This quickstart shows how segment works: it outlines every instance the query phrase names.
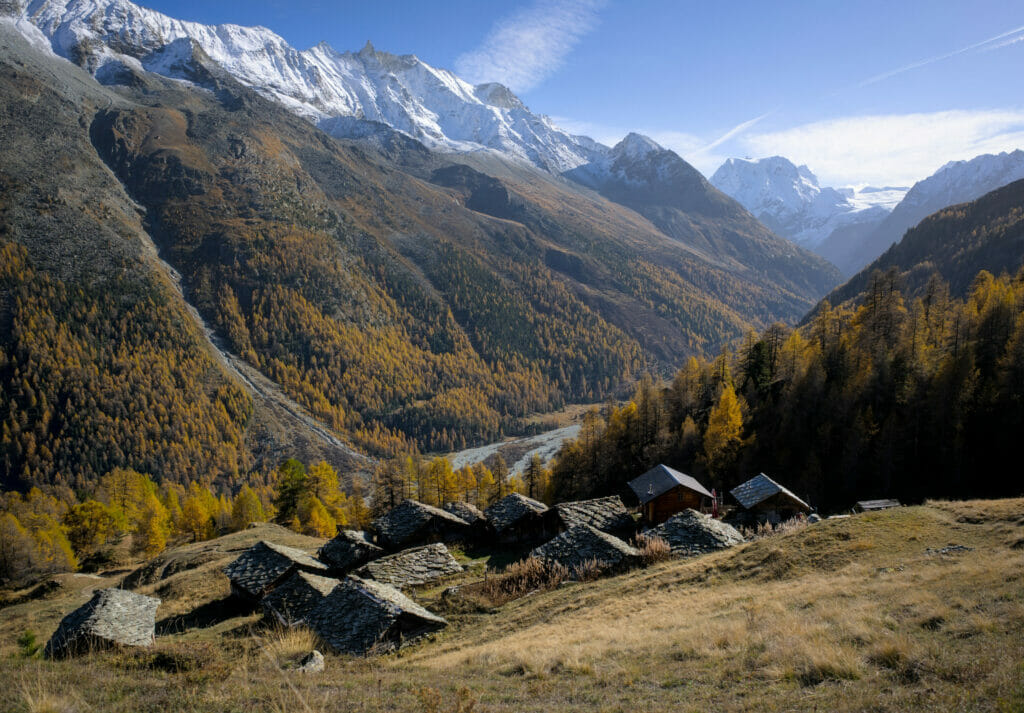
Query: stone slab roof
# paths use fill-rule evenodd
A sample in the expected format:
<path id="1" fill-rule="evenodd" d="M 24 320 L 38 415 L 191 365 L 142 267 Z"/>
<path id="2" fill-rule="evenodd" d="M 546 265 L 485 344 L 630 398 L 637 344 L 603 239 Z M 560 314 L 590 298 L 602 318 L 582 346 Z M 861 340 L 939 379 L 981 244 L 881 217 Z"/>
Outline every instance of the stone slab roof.
<path id="1" fill-rule="evenodd" d="M 373 522 L 372 526 L 383 542 L 392 548 L 399 548 L 411 543 L 431 532 L 455 534 L 466 532 L 468 525 L 464 520 L 444 510 L 412 500 L 406 500 Z"/>
<path id="2" fill-rule="evenodd" d="M 307 616 L 307 624 L 337 653 L 363 655 L 394 650 L 409 642 L 446 626 L 447 621 L 417 604 L 393 587 L 377 582 L 350 576 L 342 580 Z"/>
<path id="3" fill-rule="evenodd" d="M 547 563 L 554 562 L 559 563 L 575 574 L 581 573 L 594 561 L 600 571 L 612 571 L 626 569 L 639 563 L 641 555 L 640 551 L 618 538 L 585 524 L 571 527 L 545 544 L 535 548 L 530 555 Z"/>
<path id="4" fill-rule="evenodd" d="M 457 501 L 444 504 L 444 510 L 458 517 L 472 526 L 478 522 L 486 521 L 486 517 L 480 509 L 473 505 L 467 502 Z"/>
<path id="5" fill-rule="evenodd" d="M 291 572 L 297 570 L 326 574 L 327 566 L 304 551 L 264 541 L 260 541 L 251 547 L 234 561 L 225 567 L 224 571 L 231 581 L 233 588 L 244 595 L 257 600 Z"/>
<path id="6" fill-rule="evenodd" d="M 430 545 L 405 550 L 396 554 L 374 560 L 357 570 L 358 576 L 370 579 L 399 588 L 420 585 L 463 570 L 462 566 L 453 557 L 444 544 L 435 543 Z"/>
<path id="7" fill-rule="evenodd" d="M 701 554 L 730 547 L 742 543 L 745 538 L 732 526 L 691 509 L 687 509 L 675 515 L 656 527 L 646 531 L 646 535 L 659 537 L 668 543 L 674 554 L 685 556 Z"/>
<path id="8" fill-rule="evenodd" d="M 64 617 L 46 645 L 44 653 L 49 658 L 60 658 L 86 652 L 92 648 L 116 645 L 147 646 L 154 642 L 155 616 L 161 600 L 121 589 L 111 588 L 96 591 L 88 602 Z"/>
<path id="9" fill-rule="evenodd" d="M 686 488 L 708 497 L 713 497 L 697 480 L 690 476 L 663 465 L 659 465 L 627 483 L 635 494 L 642 505 L 679 486 Z"/>
<path id="10" fill-rule="evenodd" d="M 761 473 L 729 491 L 734 497 L 745 509 L 750 509 L 770 498 L 778 496 L 789 502 L 795 508 L 810 512 L 810 506 L 792 492 L 763 473 Z"/>
<path id="11" fill-rule="evenodd" d="M 498 534 L 511 527 L 525 518 L 543 514 L 548 510 L 547 506 L 536 500 L 517 493 L 511 493 L 493 504 L 484 511 L 487 518 Z"/>
<path id="12" fill-rule="evenodd" d="M 319 549 L 318 558 L 333 569 L 345 572 L 360 566 L 371 560 L 381 556 L 385 553 L 384 549 L 372 543 L 368 534 L 364 532 L 351 530 L 343 530 Z"/>
<path id="13" fill-rule="evenodd" d="M 602 531 L 612 533 L 624 532 L 634 527 L 634 521 L 618 496 L 612 496 L 603 498 L 562 503 L 555 505 L 554 509 L 562 523 L 568 528 L 577 525 L 586 524 Z"/>
<path id="14" fill-rule="evenodd" d="M 285 626 L 292 627 L 304 622 L 310 611 L 339 584 L 339 580 L 299 571 L 294 571 L 261 600 L 261 605 L 266 613 Z"/>
<path id="15" fill-rule="evenodd" d="M 856 508 L 861 511 L 869 511 L 887 509 L 898 507 L 901 507 L 901 503 L 897 500 L 893 499 L 880 499 L 876 500 L 857 501 Z"/>

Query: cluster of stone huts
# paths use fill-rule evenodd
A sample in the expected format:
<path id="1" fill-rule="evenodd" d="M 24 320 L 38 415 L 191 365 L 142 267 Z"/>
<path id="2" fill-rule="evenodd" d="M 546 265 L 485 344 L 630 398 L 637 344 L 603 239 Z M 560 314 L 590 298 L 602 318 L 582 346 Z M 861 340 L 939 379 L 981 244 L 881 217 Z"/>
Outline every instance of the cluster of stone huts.
<path id="1" fill-rule="evenodd" d="M 546 563 L 557 563 L 573 574 L 621 571 L 640 564 L 641 552 L 628 541 L 645 525 L 647 534 L 664 539 L 676 555 L 689 556 L 736 545 L 744 539 L 732 526 L 702 513 L 712 495 L 693 478 L 663 465 L 628 483 L 639 500 L 641 519 L 639 523 L 617 496 L 547 506 L 522 494 L 510 494 L 482 511 L 466 503 L 447 503 L 443 509 L 408 499 L 372 522 L 372 533 L 343 530 L 315 554 L 265 541 L 255 544 L 225 568 L 234 597 L 260 606 L 266 615 L 287 627 L 307 625 L 336 653 L 361 654 L 389 651 L 446 626 L 446 620 L 411 600 L 402 590 L 427 584 L 463 570 L 447 548 L 445 542 L 515 546 Z M 99 590 L 90 602 L 64 618 L 45 650 L 52 657 L 69 655 L 85 647 L 108 644 L 146 645 L 152 642 L 157 599 L 118 589 Z M 811 509 L 790 491 L 761 474 L 731 491 L 748 518 L 774 521 Z"/>

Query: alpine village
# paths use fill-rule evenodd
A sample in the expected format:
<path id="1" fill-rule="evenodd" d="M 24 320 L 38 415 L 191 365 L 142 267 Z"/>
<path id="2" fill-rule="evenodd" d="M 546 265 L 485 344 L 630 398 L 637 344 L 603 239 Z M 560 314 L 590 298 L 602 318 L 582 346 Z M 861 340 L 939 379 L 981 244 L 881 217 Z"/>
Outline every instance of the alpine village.
<path id="1" fill-rule="evenodd" d="M 563 100 L 589 112 L 589 88 L 566 98 L 534 87 L 556 72 L 582 73 L 590 35 L 629 31 L 621 3 L 571 0 L 479 5 L 486 41 L 444 70 L 415 55 L 288 44 L 287 33 L 332 31 L 291 17 L 278 34 L 234 3 L 232 24 L 202 24 L 199 4 L 162 0 L 159 11 L 124 0 L 0 0 L 0 712 L 217 711 L 453 711 L 917 711 L 1024 712 L 1024 350 L 1024 121 L 1017 112 L 1017 145 L 970 152 L 958 144 L 951 115 L 927 159 L 892 169 L 892 186 L 833 188 L 819 184 L 813 147 L 799 167 L 765 142 L 790 136 L 766 114 L 692 150 L 698 171 L 668 135 L 619 132 L 614 141 L 592 140 L 527 107 L 515 91 L 554 114 Z M 1020 75 L 1024 28 L 874 77 L 854 88 L 867 93 L 942 64 L 955 93 L 957 61 L 1002 62 L 1004 81 Z M 870 172 L 875 153 L 840 168 L 824 146 L 819 162 L 829 182 Z M 873 134 L 889 167 L 911 154 Z M 867 142 L 854 132 L 836 139 L 851 151 Z"/>

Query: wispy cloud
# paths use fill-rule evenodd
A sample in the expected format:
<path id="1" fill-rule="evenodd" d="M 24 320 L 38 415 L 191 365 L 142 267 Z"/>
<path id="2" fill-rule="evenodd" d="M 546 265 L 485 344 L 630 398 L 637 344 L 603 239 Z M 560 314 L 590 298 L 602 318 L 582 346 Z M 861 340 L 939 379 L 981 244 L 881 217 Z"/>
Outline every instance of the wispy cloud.
<path id="1" fill-rule="evenodd" d="M 848 117 L 811 123 L 778 131 L 745 135 L 736 142 L 743 152 L 757 156 L 783 155 L 798 164 L 805 163 L 828 185 L 845 185 L 861 183 L 909 184 L 928 176 L 948 161 L 968 159 L 983 153 L 997 153 L 1024 147 L 1024 110 L 980 110 Z"/>
<path id="2" fill-rule="evenodd" d="M 561 66 L 565 58 L 582 37 L 596 26 L 600 9 L 606 0 L 539 0 L 533 4 L 498 21 L 479 47 L 458 57 L 455 63 L 457 73 L 469 81 L 476 83 L 492 81 L 499 82 L 518 92 L 526 91 L 536 86 Z"/>
<path id="3" fill-rule="evenodd" d="M 731 129 L 710 143 L 700 148 L 696 153 L 706 153 L 729 141 L 742 134 L 754 126 L 774 112 L 768 112 L 761 115 L 741 123 Z"/>
<path id="4" fill-rule="evenodd" d="M 943 54 L 919 60 L 903 66 L 871 77 L 857 84 L 858 87 L 865 87 L 903 73 L 961 55 L 974 52 L 982 52 L 995 50 L 1024 40 L 1024 25 L 974 44 Z"/>

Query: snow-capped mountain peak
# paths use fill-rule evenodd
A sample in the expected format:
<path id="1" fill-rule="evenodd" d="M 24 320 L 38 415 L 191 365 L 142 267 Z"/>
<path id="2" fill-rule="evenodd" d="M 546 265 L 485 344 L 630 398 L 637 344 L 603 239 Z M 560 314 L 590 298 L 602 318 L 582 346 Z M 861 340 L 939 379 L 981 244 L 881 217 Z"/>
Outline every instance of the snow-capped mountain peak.
<path id="1" fill-rule="evenodd" d="M 711 183 L 720 190 L 734 198 L 777 233 L 807 247 L 817 246 L 838 228 L 860 223 L 880 221 L 891 209 L 894 196 L 854 189 L 839 190 L 821 186 L 818 179 L 806 165 L 797 166 L 784 157 L 775 156 L 756 160 L 730 158 L 711 176 Z M 896 201 L 902 196 L 901 189 L 891 189 L 898 194 Z"/>
<path id="2" fill-rule="evenodd" d="M 650 153 L 664 151 L 665 149 L 648 137 L 638 133 L 632 132 L 624 137 L 620 142 L 613 147 L 611 154 L 614 157 L 625 157 L 634 160 L 644 158 Z"/>
<path id="3" fill-rule="evenodd" d="M 231 25 L 210 26 L 177 20 L 125 0 L 31 0 L 25 5 L 10 5 L 24 25 L 30 24 L 42 32 L 54 52 L 86 68 L 102 81 L 117 81 L 127 69 L 145 69 L 183 79 L 179 62 L 170 61 L 167 47 L 185 38 L 194 42 L 203 53 L 242 83 L 329 131 L 358 130 L 352 120 L 378 122 L 405 133 L 436 150 L 455 152 L 493 150 L 558 174 L 592 161 L 609 149 L 583 137 L 576 137 L 556 127 L 547 117 L 532 114 L 510 90 L 499 84 L 470 85 L 448 70 L 434 68 L 413 55 L 396 55 L 377 50 L 370 41 L 359 52 L 338 52 L 324 42 L 300 52 L 268 28 Z"/>

